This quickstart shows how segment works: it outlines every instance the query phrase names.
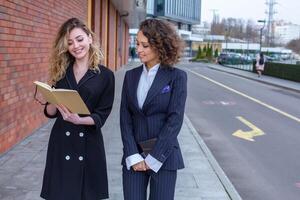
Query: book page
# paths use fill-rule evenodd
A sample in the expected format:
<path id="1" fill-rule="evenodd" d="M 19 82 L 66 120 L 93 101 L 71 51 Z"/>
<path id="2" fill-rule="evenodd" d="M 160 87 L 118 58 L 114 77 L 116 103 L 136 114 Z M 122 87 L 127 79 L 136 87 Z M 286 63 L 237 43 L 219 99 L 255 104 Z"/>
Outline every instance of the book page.
<path id="1" fill-rule="evenodd" d="M 39 81 L 35 81 L 34 83 L 39 86 L 41 87 L 45 87 L 43 88 L 50 90 L 52 89 L 51 86 L 45 83 Z"/>
<path id="2" fill-rule="evenodd" d="M 59 89 L 52 88 L 47 84 L 39 81 L 35 81 L 34 84 L 38 85 L 37 86 L 38 91 L 42 94 L 46 101 L 52 104 L 56 104 L 59 105 L 61 104 L 68 108 L 72 113 L 83 114 L 90 114 L 90 113 L 87 107 L 77 91 L 75 90 L 65 89 L 57 88 Z"/>
<path id="3" fill-rule="evenodd" d="M 50 86 L 45 83 L 40 82 L 38 81 L 33 82 L 36 84 L 38 92 L 40 92 L 43 96 L 46 101 L 52 104 L 57 104 L 57 101 L 51 92 L 52 90 Z"/>

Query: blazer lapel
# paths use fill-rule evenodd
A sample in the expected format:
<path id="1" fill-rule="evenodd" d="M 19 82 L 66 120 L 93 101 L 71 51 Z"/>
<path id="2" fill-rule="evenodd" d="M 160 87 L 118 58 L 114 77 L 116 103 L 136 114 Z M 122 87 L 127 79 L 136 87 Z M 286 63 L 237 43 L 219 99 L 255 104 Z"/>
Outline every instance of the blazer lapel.
<path id="1" fill-rule="evenodd" d="M 132 98 L 134 104 L 139 111 L 140 109 L 138 105 L 137 96 L 137 90 L 141 74 L 143 70 L 143 66 L 139 66 L 141 67 L 138 67 L 136 71 L 132 75 L 132 77 L 128 77 L 133 79 L 131 81 L 129 78 L 129 82 L 133 84 L 129 85 L 130 88 L 132 86 L 131 90 L 129 87 L 130 94 L 131 99 Z"/>
<path id="2" fill-rule="evenodd" d="M 72 66 L 74 65 L 70 64 L 66 71 L 66 79 L 70 89 L 77 90 L 78 90 L 78 88 L 75 77 L 73 71 Z"/>
<path id="3" fill-rule="evenodd" d="M 79 82 L 78 84 L 76 81 L 76 80 L 73 70 L 72 65 L 70 65 L 67 69 L 66 75 L 67 81 L 71 89 L 76 90 L 78 90 L 80 86 L 86 82 L 86 81 L 95 76 L 97 72 L 95 72 L 92 70 L 88 69 L 86 73 L 84 75 Z"/>
<path id="4" fill-rule="evenodd" d="M 78 88 L 88 80 L 96 75 L 97 72 L 96 72 L 92 70 L 88 69 L 88 70 L 79 82 L 78 84 Z M 101 71 L 100 72 L 101 74 Z M 74 77 L 75 79 L 75 76 Z"/>
<path id="5" fill-rule="evenodd" d="M 155 96 L 161 92 L 162 88 L 166 86 L 169 82 L 170 81 L 170 77 L 168 71 L 169 69 L 166 67 L 164 67 L 160 66 L 158 71 L 150 88 L 147 94 L 145 101 L 143 105 L 143 109 L 148 105 Z"/>

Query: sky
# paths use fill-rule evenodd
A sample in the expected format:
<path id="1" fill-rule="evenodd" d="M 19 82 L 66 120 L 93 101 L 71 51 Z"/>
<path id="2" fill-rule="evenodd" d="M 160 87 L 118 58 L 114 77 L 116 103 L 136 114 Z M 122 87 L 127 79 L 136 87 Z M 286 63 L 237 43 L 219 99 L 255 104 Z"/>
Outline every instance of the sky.
<path id="1" fill-rule="evenodd" d="M 232 17 L 233 18 L 241 18 L 246 20 L 251 19 L 255 22 L 258 20 L 262 20 L 267 19 L 267 14 L 264 12 L 267 11 L 268 7 L 266 4 L 266 0 L 202 0 L 202 7 L 201 22 L 206 21 L 211 22 L 213 17 L 213 9 L 219 15 L 220 19 Z M 300 25 L 300 0 L 274 0 L 278 3 L 274 5 L 274 10 L 277 12 L 274 16 L 274 20 L 282 20 L 296 24 Z"/>

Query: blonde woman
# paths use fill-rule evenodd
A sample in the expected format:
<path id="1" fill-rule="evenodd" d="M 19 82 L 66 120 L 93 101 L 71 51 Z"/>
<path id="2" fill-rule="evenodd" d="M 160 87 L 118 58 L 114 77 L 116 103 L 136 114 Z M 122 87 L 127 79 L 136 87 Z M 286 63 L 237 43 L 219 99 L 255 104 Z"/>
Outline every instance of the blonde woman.
<path id="1" fill-rule="evenodd" d="M 85 24 L 76 18 L 71 18 L 62 25 L 59 30 L 53 47 L 51 59 L 50 77 L 50 81 L 53 86 L 57 88 L 63 88 L 77 90 L 90 111 L 91 115 L 80 115 L 70 112 L 67 108 L 62 105 L 56 105 L 46 104 L 44 111 L 45 115 L 50 118 L 57 118 L 52 129 L 49 141 L 46 164 L 44 175 L 41 197 L 48 200 L 96 200 L 108 198 L 108 191 L 107 174 L 105 153 L 101 129 L 111 111 L 114 97 L 114 75 L 109 69 L 99 64 L 102 57 L 99 47 L 95 43 L 93 34 Z"/>

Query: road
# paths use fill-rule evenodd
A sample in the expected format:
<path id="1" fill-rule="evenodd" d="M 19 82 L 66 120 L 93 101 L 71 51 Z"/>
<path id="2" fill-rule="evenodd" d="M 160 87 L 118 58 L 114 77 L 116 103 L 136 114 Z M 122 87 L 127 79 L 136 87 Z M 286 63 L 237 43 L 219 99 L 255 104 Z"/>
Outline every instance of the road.
<path id="1" fill-rule="evenodd" d="M 188 97 L 186 107 L 186 113 L 224 171 L 237 190 L 243 200 L 296 200 L 300 199 L 300 106 L 300 93 L 290 91 L 247 79 L 234 75 L 211 69 L 203 64 L 181 64 L 180 68 L 184 69 L 188 74 Z"/>

